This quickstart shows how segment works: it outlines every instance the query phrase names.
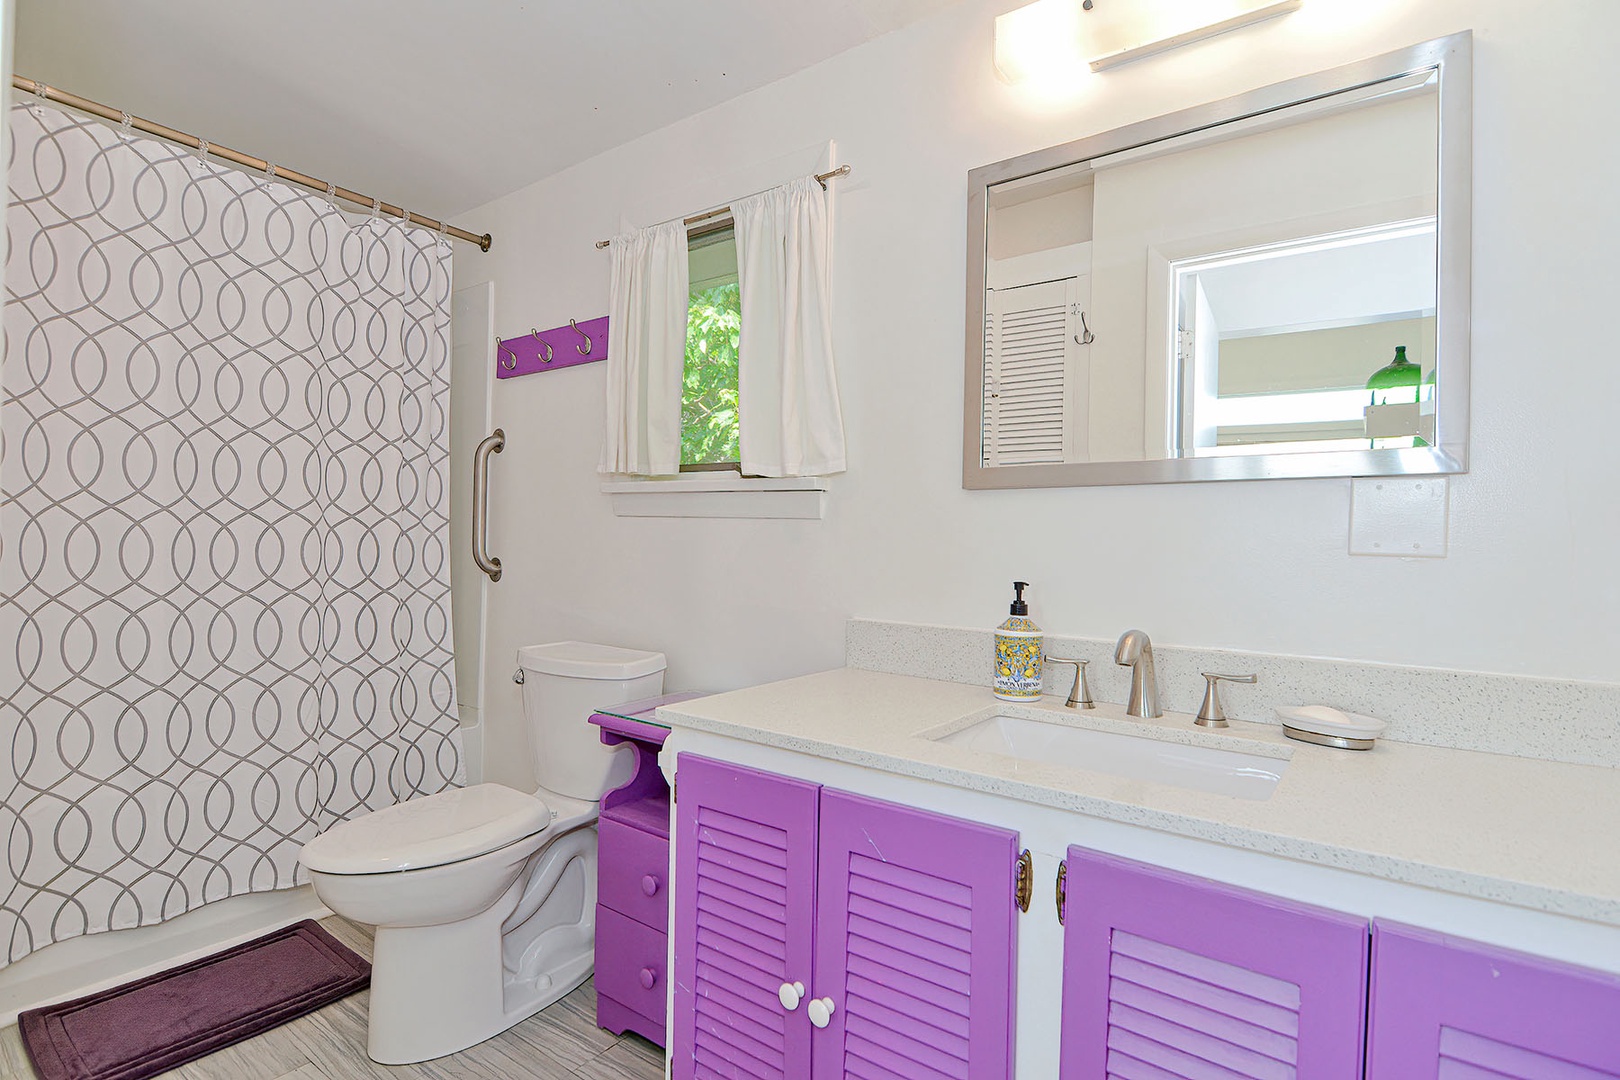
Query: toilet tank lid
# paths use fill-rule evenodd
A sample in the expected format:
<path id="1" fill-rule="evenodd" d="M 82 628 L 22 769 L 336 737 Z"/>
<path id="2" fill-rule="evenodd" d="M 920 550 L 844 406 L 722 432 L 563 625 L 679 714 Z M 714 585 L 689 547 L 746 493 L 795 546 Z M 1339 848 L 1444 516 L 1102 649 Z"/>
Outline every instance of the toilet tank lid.
<path id="1" fill-rule="evenodd" d="M 600 680 L 621 680 L 637 678 L 665 670 L 666 660 L 664 654 L 575 641 L 564 641 L 520 648 L 518 652 L 519 666 L 527 672 Z"/>
<path id="2" fill-rule="evenodd" d="M 419 797 L 338 823 L 305 844 L 299 860 L 307 869 L 334 874 L 360 874 L 394 872 L 448 864 L 488 853 L 541 831 L 552 822 L 552 810 L 541 799 L 498 784 L 488 783 Z"/>

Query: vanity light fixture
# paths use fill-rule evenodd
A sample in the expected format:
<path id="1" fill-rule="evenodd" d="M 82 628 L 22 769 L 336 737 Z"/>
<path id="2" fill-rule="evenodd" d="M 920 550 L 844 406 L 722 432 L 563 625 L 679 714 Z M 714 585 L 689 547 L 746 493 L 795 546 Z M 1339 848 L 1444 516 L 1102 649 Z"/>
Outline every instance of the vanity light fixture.
<path id="1" fill-rule="evenodd" d="M 1304 0 L 1039 0 L 996 18 L 995 64 L 1003 78 L 1015 83 L 1031 77 L 1076 70 L 1083 64 L 1097 72 L 1297 10 Z"/>
<path id="2" fill-rule="evenodd" d="M 1081 0 L 1038 0 L 995 18 L 995 65 L 1002 78 L 1013 83 L 1054 75 L 1062 75 L 1079 70 L 1086 60 L 1081 45 Z"/>

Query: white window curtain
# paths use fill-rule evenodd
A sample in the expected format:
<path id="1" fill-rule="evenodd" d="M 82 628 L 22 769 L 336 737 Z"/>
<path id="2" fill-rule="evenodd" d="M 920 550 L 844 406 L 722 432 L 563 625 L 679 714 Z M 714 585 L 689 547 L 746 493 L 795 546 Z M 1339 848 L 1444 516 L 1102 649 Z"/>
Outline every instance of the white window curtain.
<path id="1" fill-rule="evenodd" d="M 740 287 L 739 396 L 741 465 L 744 475 L 775 477 L 818 476 L 845 470 L 845 443 L 832 346 L 827 212 L 824 192 L 816 179 L 807 177 L 733 203 Z"/>
<path id="2" fill-rule="evenodd" d="M 600 473 L 648 476 L 672 475 L 679 472 L 681 449 L 681 399 L 689 293 L 687 239 L 684 223 L 678 220 L 614 237 L 612 244 L 610 324 L 614 341 L 607 360 L 604 439 L 599 468 Z"/>

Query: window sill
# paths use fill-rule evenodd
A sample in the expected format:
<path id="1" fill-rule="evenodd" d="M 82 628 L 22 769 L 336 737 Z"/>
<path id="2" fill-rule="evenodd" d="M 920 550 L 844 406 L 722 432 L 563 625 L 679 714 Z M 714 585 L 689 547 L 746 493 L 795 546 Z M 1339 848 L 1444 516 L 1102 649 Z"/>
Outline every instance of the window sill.
<path id="1" fill-rule="evenodd" d="M 823 516 L 826 479 L 819 477 L 787 478 L 745 478 L 731 472 L 688 473 L 670 479 L 641 479 L 621 478 L 605 480 L 600 489 L 611 498 L 614 515 L 626 517 L 735 518 L 820 520 Z"/>

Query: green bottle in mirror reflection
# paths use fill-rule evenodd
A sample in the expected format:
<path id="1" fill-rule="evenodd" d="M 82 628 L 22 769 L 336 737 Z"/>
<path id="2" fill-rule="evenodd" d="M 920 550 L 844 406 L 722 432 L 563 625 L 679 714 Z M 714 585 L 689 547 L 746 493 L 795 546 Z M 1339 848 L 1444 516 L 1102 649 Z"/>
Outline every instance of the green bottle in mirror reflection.
<path id="1" fill-rule="evenodd" d="M 1419 387 L 1422 380 L 1421 367 L 1408 359 L 1406 345 L 1396 346 L 1394 360 L 1374 373 L 1366 382 L 1366 388 L 1373 392 L 1371 404 L 1375 405 L 1416 403 L 1419 399 Z"/>
<path id="2" fill-rule="evenodd" d="M 1425 379 L 1420 365 L 1409 361 L 1406 345 L 1399 345 L 1392 361 L 1372 374 L 1367 381 L 1366 387 L 1370 392 L 1369 422 L 1374 409 L 1384 406 L 1412 406 L 1412 422 L 1417 422 L 1422 402 L 1433 395 L 1435 380 L 1433 372 Z M 1374 448 L 1398 447 L 1402 446 L 1425 447 L 1430 444 L 1409 427 L 1410 435 L 1403 433 L 1394 438 L 1375 436 L 1370 430 L 1371 444 Z M 1392 433 L 1382 432 L 1385 437 Z"/>

